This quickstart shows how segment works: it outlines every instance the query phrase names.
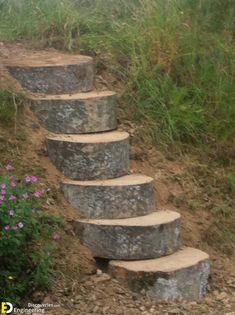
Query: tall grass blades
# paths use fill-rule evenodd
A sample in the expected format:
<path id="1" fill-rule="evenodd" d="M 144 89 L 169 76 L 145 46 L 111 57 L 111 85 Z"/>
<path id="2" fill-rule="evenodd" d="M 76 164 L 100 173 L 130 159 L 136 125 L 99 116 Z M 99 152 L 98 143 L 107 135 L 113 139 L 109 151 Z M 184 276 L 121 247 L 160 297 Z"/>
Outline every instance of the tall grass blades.
<path id="1" fill-rule="evenodd" d="M 194 144 L 194 145 L 231 143 L 235 137 L 235 98 L 234 79 L 235 67 L 234 26 L 235 8 L 233 0 L 224 1 L 220 0 L 132 0 L 128 1 L 120 0 L 98 0 L 94 1 L 86 0 L 37 0 L 25 0 L 15 1 L 1 1 L 0 24 L 0 39 L 28 39 L 41 42 L 42 46 L 51 46 L 77 52 L 86 53 L 96 56 L 98 63 L 107 67 L 125 87 L 124 100 L 125 106 L 132 109 L 134 119 L 138 121 L 147 122 L 149 133 L 154 141 L 163 143 Z"/>

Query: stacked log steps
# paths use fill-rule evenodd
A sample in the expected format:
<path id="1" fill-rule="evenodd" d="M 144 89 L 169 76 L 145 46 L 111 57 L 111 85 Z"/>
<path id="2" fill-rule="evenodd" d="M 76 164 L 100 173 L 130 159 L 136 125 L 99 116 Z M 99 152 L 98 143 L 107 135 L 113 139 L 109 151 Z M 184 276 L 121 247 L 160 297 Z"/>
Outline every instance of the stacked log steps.
<path id="1" fill-rule="evenodd" d="M 93 90 L 94 76 L 94 63 L 92 58 L 84 56 L 74 56 L 52 52 L 40 52 L 26 58 L 22 56 L 17 58 L 7 65 L 9 71 L 28 93 L 30 105 L 42 125 L 50 132 L 46 139 L 48 154 L 52 162 L 63 175 L 68 178 L 62 180 L 61 187 L 67 200 L 84 218 L 73 222 L 75 230 L 83 244 L 90 249 L 94 257 L 110 259 L 109 266 L 110 274 L 136 291 L 140 291 L 144 289 L 147 295 L 159 301 L 196 300 L 205 295 L 210 269 L 209 256 L 202 251 L 190 248 L 180 249 L 180 215 L 173 211 L 157 209 L 155 203 L 154 180 L 149 177 L 138 174 L 129 174 L 129 137 L 128 133 L 116 130 L 117 126 L 116 96 L 114 92 L 106 91 L 98 92 Z"/>

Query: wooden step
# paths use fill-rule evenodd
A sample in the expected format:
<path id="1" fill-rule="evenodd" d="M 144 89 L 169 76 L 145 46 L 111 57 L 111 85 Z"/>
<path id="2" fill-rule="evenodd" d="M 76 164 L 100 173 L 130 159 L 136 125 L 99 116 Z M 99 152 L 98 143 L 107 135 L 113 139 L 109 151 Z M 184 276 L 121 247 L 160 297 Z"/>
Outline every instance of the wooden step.
<path id="1" fill-rule="evenodd" d="M 24 55 L 16 56 L 10 59 L 6 66 L 10 74 L 17 80 L 18 80 L 22 87 L 28 91 L 35 93 L 56 94 L 65 94 L 83 92 L 89 91 L 93 89 L 94 75 L 94 63 L 92 58 L 87 56 L 77 55 L 63 54 L 56 51 L 40 51 L 32 53 L 28 53 Z"/>
<path id="2" fill-rule="evenodd" d="M 200 299 L 205 295 L 210 271 L 209 255 L 197 249 L 186 247 L 168 256 L 155 259 L 134 261 L 109 261 L 109 272 L 121 282 L 127 285 L 133 290 L 138 292 L 144 289 L 149 297 L 153 298 L 159 302 L 170 302 L 186 300 L 187 301 L 192 301 Z"/>
<path id="3" fill-rule="evenodd" d="M 98 257 L 110 259 L 117 259 L 130 260 L 154 258 L 169 254 L 177 250 L 180 245 L 180 214 L 172 211 L 158 211 L 144 216 L 134 217 L 134 218 L 110 220 L 79 220 L 74 222 L 75 230 L 79 237 L 82 243 L 90 249 L 94 257 Z"/>
<path id="4" fill-rule="evenodd" d="M 40 123 L 48 130 L 53 133 L 72 134 L 82 134 L 87 133 L 102 132 L 116 129 L 117 125 L 116 108 L 116 93 L 109 91 L 105 91 L 101 92 L 92 92 L 61 95 L 33 96 L 30 99 L 30 104 L 31 108 L 39 119 Z"/>
<path id="5" fill-rule="evenodd" d="M 132 174 L 113 179 L 89 181 L 80 181 L 64 180 L 62 183 L 62 187 L 65 197 L 69 203 L 83 215 L 87 218 L 96 219 L 113 219 L 135 217 L 145 215 L 154 211 L 155 207 L 154 181 L 152 178 L 139 174 Z"/>
<path id="6" fill-rule="evenodd" d="M 52 134 L 47 136 L 46 140 L 48 153 L 49 157 L 56 167 L 67 177 L 71 179 L 82 180 L 104 179 L 122 176 L 127 174 L 129 166 L 129 133 L 118 131 L 113 131 L 109 132 L 95 134 L 77 135 L 64 135 Z"/>

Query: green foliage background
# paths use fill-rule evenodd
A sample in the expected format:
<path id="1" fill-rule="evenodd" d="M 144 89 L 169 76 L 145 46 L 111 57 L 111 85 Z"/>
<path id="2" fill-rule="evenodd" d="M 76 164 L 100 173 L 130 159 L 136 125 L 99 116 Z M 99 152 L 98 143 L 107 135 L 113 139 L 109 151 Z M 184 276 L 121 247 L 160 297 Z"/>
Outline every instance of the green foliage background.
<path id="1" fill-rule="evenodd" d="M 75 52 L 85 53 L 95 56 L 99 67 L 106 67 L 126 86 L 123 99 L 125 106 L 132 111 L 133 119 L 146 123 L 147 133 L 154 142 L 167 144 L 172 143 L 202 146 L 227 146 L 234 142 L 235 128 L 235 93 L 234 84 L 235 62 L 234 33 L 235 8 L 233 0 L 110 0 L 49 0 L 26 0 L 8 1 L 0 0 L 0 39 L 8 39 L 33 40 L 43 46 L 51 46 Z"/>

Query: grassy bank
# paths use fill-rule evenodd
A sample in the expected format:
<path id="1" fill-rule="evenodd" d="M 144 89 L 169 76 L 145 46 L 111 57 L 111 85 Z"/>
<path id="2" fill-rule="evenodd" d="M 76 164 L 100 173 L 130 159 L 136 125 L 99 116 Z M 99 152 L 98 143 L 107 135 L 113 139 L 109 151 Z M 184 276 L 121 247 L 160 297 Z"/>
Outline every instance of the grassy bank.
<path id="1" fill-rule="evenodd" d="M 119 0 L 98 0 L 94 1 L 72 0 L 36 0 L 4 1 L 0 0 L 0 39 L 30 39 L 44 46 L 51 46 L 77 52 L 87 53 L 96 57 L 99 68 L 107 68 L 125 87 L 123 103 L 133 115 L 133 119 L 147 124 L 147 133 L 153 141 L 160 143 L 192 144 L 199 147 L 214 146 L 223 148 L 231 145 L 235 134 L 235 94 L 233 78 L 235 71 L 235 56 L 233 23 L 235 12 L 233 1 L 211 0 L 197 1 L 191 0 L 133 0 L 129 1 Z"/>

